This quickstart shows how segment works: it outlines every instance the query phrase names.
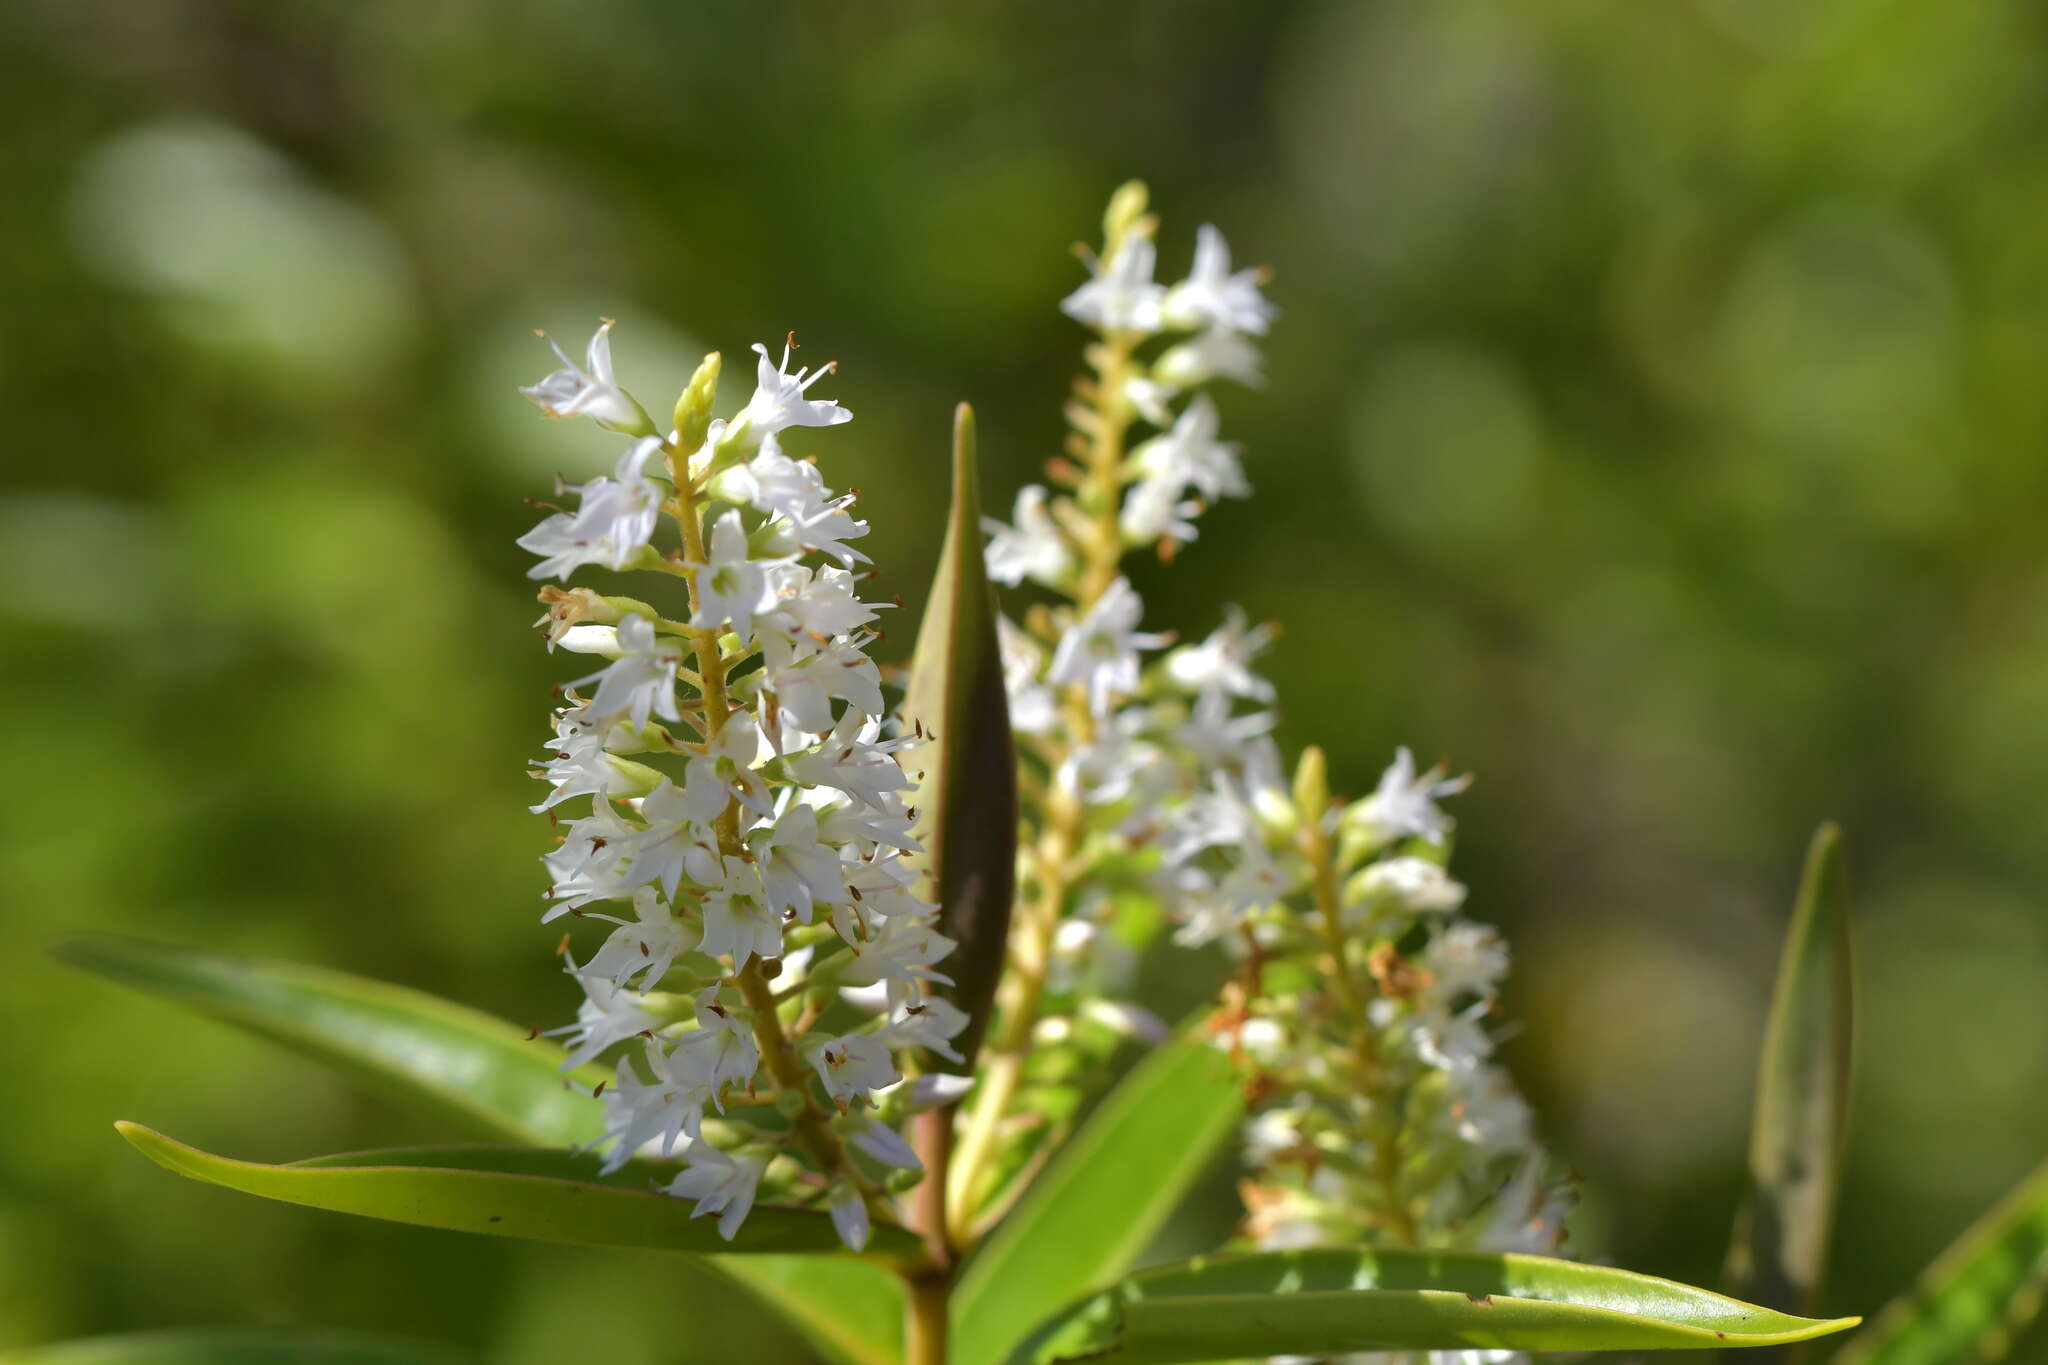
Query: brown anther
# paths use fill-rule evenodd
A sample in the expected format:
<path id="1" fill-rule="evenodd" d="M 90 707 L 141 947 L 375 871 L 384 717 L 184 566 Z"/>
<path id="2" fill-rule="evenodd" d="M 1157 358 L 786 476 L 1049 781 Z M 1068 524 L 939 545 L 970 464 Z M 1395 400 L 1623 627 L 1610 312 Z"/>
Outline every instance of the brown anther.
<path id="1" fill-rule="evenodd" d="M 599 1098 L 603 1093 L 607 1083 L 601 1080 L 595 1087 L 592 1092 L 592 1098 Z"/>
<path id="2" fill-rule="evenodd" d="M 1368 970 L 1386 996 L 1395 999 L 1412 999 L 1434 981 L 1434 975 L 1402 955 L 1389 943 L 1380 943 L 1371 950 L 1367 958 Z"/>
<path id="3" fill-rule="evenodd" d="M 528 1041 L 536 1040 L 541 1035 L 541 1030 L 539 1025 L 535 1022 L 531 1027 L 526 1039 Z"/>
<path id="4" fill-rule="evenodd" d="M 786 335 L 786 345 L 790 350 L 800 349 L 799 344 L 792 329 Z"/>
<path id="5" fill-rule="evenodd" d="M 571 935 L 565 931 L 562 935 L 555 949 L 555 955 L 564 956 L 568 954 L 571 944 Z"/>

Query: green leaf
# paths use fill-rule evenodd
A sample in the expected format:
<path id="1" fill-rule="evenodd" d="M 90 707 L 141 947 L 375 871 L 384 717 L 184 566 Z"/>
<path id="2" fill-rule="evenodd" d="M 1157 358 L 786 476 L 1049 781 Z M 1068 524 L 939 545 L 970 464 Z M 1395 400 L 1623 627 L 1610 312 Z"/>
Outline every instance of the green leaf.
<path id="1" fill-rule="evenodd" d="M 709 1263 L 780 1314 L 831 1365 L 900 1365 L 903 1353 L 904 1295 L 900 1278 L 874 1265 L 844 1257 L 763 1255 L 717 1259 Z"/>
<path id="2" fill-rule="evenodd" d="M 996 608 L 984 567 L 973 413 L 962 403 L 955 413 L 952 502 L 938 569 L 917 637 L 903 709 L 905 722 L 921 727 L 929 741 L 908 756 L 920 779 L 913 802 L 922 815 L 914 830 L 926 851 L 919 860 L 928 879 L 927 896 L 939 906 L 940 927 L 959 944 L 947 958 L 945 970 L 955 981 L 952 998 L 971 1020 L 954 1045 L 971 1061 L 979 1047 L 1005 961 L 1014 884 L 1018 813 L 1016 762 L 996 627 Z"/>
<path id="3" fill-rule="evenodd" d="M 0 1365 L 452 1365 L 469 1358 L 443 1348 L 355 1334 L 314 1330 L 232 1329 L 197 1329 L 104 1336 L 0 1352 Z"/>
<path id="4" fill-rule="evenodd" d="M 1533 1256 L 1358 1249 L 1216 1256 L 1144 1272 L 1074 1305 L 1043 1326 L 1011 1358 L 1011 1365 L 1045 1365 L 1082 1358 L 1121 1365 L 1156 1365 L 1291 1353 L 1484 1348 L 1539 1351 L 1682 1349 L 1786 1344 L 1842 1330 L 1858 1319 L 1817 1320 L 1795 1317 L 1676 1283 L 1629 1272 Z"/>
<path id="5" fill-rule="evenodd" d="M 1759 1069 L 1746 1187 L 1729 1255 L 1728 1278 L 1731 1291 L 1784 1310 L 1811 1311 L 1818 1297 L 1840 1181 L 1850 1093 L 1855 1015 L 1851 900 L 1839 827 L 1827 822 L 1813 836 L 1782 955 Z"/>
<path id="6" fill-rule="evenodd" d="M 1221 1146 L 1236 1130 L 1244 1109 L 1240 1077 L 1224 1052 L 1186 1035 L 1199 1034 L 1199 1024 L 1147 1056 L 1116 1086 L 967 1264 L 954 1303 L 956 1365 L 985 1365 L 998 1360 L 1045 1315 L 1081 1294 L 1108 1284 L 1126 1272 Z"/>
<path id="7" fill-rule="evenodd" d="M 526 1152 L 507 1159 L 477 1149 L 447 1158 L 480 1164 L 436 1164 L 417 1149 L 395 1154 L 361 1153 L 356 1161 L 402 1160 L 413 1164 L 332 1165 L 342 1157 L 279 1165 L 239 1161 L 203 1152 L 134 1123 L 115 1125 L 127 1140 L 164 1168 L 195 1179 L 279 1201 L 419 1226 L 573 1244 L 716 1254 L 759 1252 L 824 1252 L 836 1249 L 839 1241 L 826 1214 L 793 1208 L 755 1207 L 733 1242 L 720 1238 L 714 1218 L 692 1218 L 689 1201 L 590 1180 L 535 1173 L 568 1168 L 587 1173 L 581 1159 L 567 1152 Z M 919 1243 L 900 1228 L 877 1226 L 868 1253 L 885 1261 L 917 1253 Z"/>
<path id="8" fill-rule="evenodd" d="M 232 957 L 114 937 L 92 936 L 63 941 L 54 951 L 66 962 L 184 1004 L 337 1067 L 401 1099 L 417 1101 L 476 1135 L 536 1144 L 569 1146 L 593 1141 L 603 1133 L 601 1109 L 588 1098 L 589 1089 L 609 1074 L 593 1066 L 564 1076 L 562 1050 L 547 1039 L 527 1039 L 527 1029 L 422 992 L 324 969 L 259 959 Z M 582 1094 L 568 1088 L 567 1078 L 584 1087 Z"/>
<path id="9" fill-rule="evenodd" d="M 2040 1310 L 2048 1286 L 2048 1161 L 2044 1163 L 1929 1266 L 1911 1291 L 1885 1308 L 1868 1329 L 1854 1337 L 1835 1358 L 1835 1365 L 1951 1365 L 1955 1362 L 2000 1360 L 2012 1342 Z"/>

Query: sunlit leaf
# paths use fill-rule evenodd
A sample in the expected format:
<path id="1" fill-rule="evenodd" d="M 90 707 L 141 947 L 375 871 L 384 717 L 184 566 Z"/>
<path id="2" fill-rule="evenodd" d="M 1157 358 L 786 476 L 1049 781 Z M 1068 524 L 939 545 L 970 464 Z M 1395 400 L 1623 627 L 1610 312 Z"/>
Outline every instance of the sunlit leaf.
<path id="1" fill-rule="evenodd" d="M 1830 822 L 1821 826 L 1811 843 L 1782 956 L 1760 1062 L 1746 1188 L 1729 1255 L 1730 1290 L 1782 1310 L 1812 1310 L 1824 1268 L 1841 1173 L 1850 1089 L 1855 1021 L 1851 904 L 1840 830 Z"/>
<path id="2" fill-rule="evenodd" d="M 98 1337 L 0 1352 L 0 1365 L 456 1365 L 469 1358 L 444 1348 L 349 1333 L 334 1333 L 311 1329 L 292 1330 L 223 1328 L 154 1332 Z"/>
<path id="3" fill-rule="evenodd" d="M 2048 1289 L 2048 1161 L 2044 1163 L 1928 1267 L 1911 1291 L 1886 1307 L 1866 1330 L 1852 1338 L 1835 1359 L 1837 1365 L 1954 1365 L 2001 1360 L 2014 1339 L 2039 1312 Z"/>
<path id="4" fill-rule="evenodd" d="M 956 411 L 953 457 L 953 496 L 941 557 L 915 647 L 902 714 L 931 737 L 908 757 L 909 767 L 922 775 L 913 801 L 921 814 L 914 831 L 927 850 L 920 859 L 944 931 L 958 942 L 944 967 L 955 983 L 950 998 L 971 1017 L 955 1046 L 971 1060 L 985 1030 L 1005 958 L 1014 885 L 1018 813 L 1016 763 L 998 642 L 994 598 L 984 569 L 973 413 L 964 403 Z"/>
<path id="5" fill-rule="evenodd" d="M 732 1243 L 720 1238 L 715 1218 L 693 1218 L 690 1201 L 580 1178 L 562 1178 L 533 1172 L 581 1161 L 567 1152 L 542 1152 L 503 1157 L 503 1149 L 483 1149 L 479 1165 L 333 1165 L 329 1157 L 284 1166 L 238 1161 L 197 1150 L 134 1123 L 115 1125 L 126 1139 L 163 1167 L 197 1180 L 288 1203 L 426 1227 L 574 1244 L 717 1254 L 755 1252 L 826 1252 L 839 1247 L 830 1220 L 819 1211 L 757 1206 Z M 918 1243 L 900 1229 L 886 1225 L 875 1228 L 869 1253 L 884 1260 L 916 1252 Z M 416 1148 L 397 1159 L 421 1162 Z M 381 1153 L 366 1153 L 356 1160 L 381 1160 Z M 496 1169 L 510 1161 L 516 1169 Z"/>
<path id="6" fill-rule="evenodd" d="M 759 1255 L 718 1259 L 711 1264 L 769 1305 L 832 1365 L 900 1365 L 903 1347 L 904 1293 L 898 1276 L 871 1264 L 842 1256 Z"/>
<path id="7" fill-rule="evenodd" d="M 422 992 L 320 968 L 260 959 L 233 957 L 115 937 L 94 936 L 69 939 L 54 949 L 60 959 L 176 1001 L 342 1069 L 386 1093 L 422 1104 L 477 1135 L 537 1144 L 568 1146 L 593 1141 L 602 1134 L 601 1110 L 588 1097 L 588 1090 L 609 1074 L 596 1066 L 572 1074 L 585 1093 L 569 1090 L 562 1069 L 563 1051 L 549 1040 L 527 1038 L 527 1029 Z"/>
<path id="8" fill-rule="evenodd" d="M 1226 1055 L 1203 1042 L 1183 1039 L 1162 1045 L 1144 1059 L 1115 1087 L 966 1266 L 954 1306 L 956 1365 L 984 1365 L 997 1360 L 1050 1312 L 1080 1295 L 1110 1283 L 1126 1272 L 1237 1126 L 1245 1110 L 1240 1079 Z"/>
<path id="9" fill-rule="evenodd" d="M 1011 1358 L 1011 1365 L 1044 1365 L 1083 1358 L 1120 1365 L 1157 1365 L 1287 1353 L 1479 1349 L 1550 1351 L 1718 1348 L 1784 1344 L 1842 1330 L 1859 1320 L 1797 1318 L 1680 1284 L 1624 1271 L 1529 1256 L 1363 1249 L 1291 1252 L 1205 1258 L 1148 1271 L 1074 1305 L 1043 1326 Z"/>

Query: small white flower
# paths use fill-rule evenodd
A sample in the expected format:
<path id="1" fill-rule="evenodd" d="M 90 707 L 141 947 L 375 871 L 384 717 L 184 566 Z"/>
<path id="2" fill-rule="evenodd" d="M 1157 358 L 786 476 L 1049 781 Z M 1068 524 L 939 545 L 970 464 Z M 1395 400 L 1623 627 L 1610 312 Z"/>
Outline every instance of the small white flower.
<path id="1" fill-rule="evenodd" d="M 1417 1055 L 1431 1066 L 1453 1073 L 1471 1070 L 1492 1056 L 1494 1041 L 1481 1022 L 1484 1012 L 1483 1005 L 1455 1014 L 1428 1009 L 1413 1024 L 1413 1042 Z"/>
<path id="2" fill-rule="evenodd" d="M 751 1016 L 729 1011 L 717 1003 L 715 987 L 699 992 L 693 1003 L 698 1029 L 682 1034 L 676 1045 L 677 1052 L 690 1051 L 690 1073 L 702 1076 L 714 1102 L 723 1110 L 722 1095 L 727 1086 L 750 1088 L 759 1068 L 758 1046 L 751 1031 Z"/>
<path id="3" fill-rule="evenodd" d="M 1262 359 L 1255 345 L 1238 332 L 1212 327 L 1175 346 L 1161 355 L 1153 369 L 1153 381 L 1174 392 L 1196 388 L 1218 378 L 1227 379 L 1254 388 L 1262 386 L 1264 379 Z"/>
<path id="4" fill-rule="evenodd" d="M 666 1049 L 652 1036 L 646 1042 L 643 1056 L 653 1080 L 644 1080 L 628 1058 L 620 1058 L 613 1082 L 604 1095 L 607 1130 L 600 1142 L 616 1142 L 602 1169 L 615 1172 L 644 1148 L 650 1147 L 664 1157 L 672 1154 L 676 1143 L 684 1137 L 697 1138 L 701 1130 L 702 1108 L 713 1097 L 709 1074 L 702 1067 L 703 1057 L 691 1051 Z"/>
<path id="5" fill-rule="evenodd" d="M 1206 223 L 1198 229 L 1196 252 L 1189 277 L 1169 290 L 1164 302 L 1164 316 L 1168 325 L 1191 330 L 1205 325 L 1241 332 L 1264 334 L 1277 311 L 1261 292 L 1257 268 L 1232 273 L 1228 244 L 1219 229 Z"/>
<path id="6" fill-rule="evenodd" d="M 647 461 L 662 449 L 659 438 L 649 437 L 636 442 L 619 460 L 612 478 L 599 477 L 586 484 L 568 489 L 580 497 L 577 512 L 553 514 L 517 541 L 521 547 L 544 557 L 529 572 L 529 578 L 566 577 L 578 567 L 592 563 L 615 570 L 626 569 L 652 540 L 665 490 L 643 474 Z"/>
<path id="7" fill-rule="evenodd" d="M 766 347 L 758 343 L 751 348 L 758 354 L 757 387 L 745 408 L 729 427 L 729 432 L 745 431 L 753 440 L 759 440 L 791 427 L 827 427 L 851 421 L 853 414 L 833 400 L 808 400 L 806 391 L 836 367 L 829 363 L 814 370 L 801 368 L 793 374 L 787 372 L 792 344 L 786 342 L 780 365 L 773 363 Z"/>
<path id="8" fill-rule="evenodd" d="M 851 1251 L 858 1252 L 864 1248 L 870 1234 L 869 1214 L 862 1196 L 852 1185 L 842 1182 L 834 1185 L 829 1200 L 829 1211 L 836 1230 L 843 1244 Z"/>
<path id="9" fill-rule="evenodd" d="M 691 757 L 685 767 L 685 783 L 692 817 L 707 823 L 716 819 L 732 800 L 757 816 L 766 817 L 773 813 L 773 804 L 765 780 L 750 766 L 762 748 L 759 729 L 752 715 L 742 711 L 730 715 L 716 736 L 707 741 L 704 752 Z"/>
<path id="10" fill-rule="evenodd" d="M 1220 422 L 1217 410 L 1207 395 L 1196 396 L 1167 431 L 1142 443 L 1131 455 L 1131 462 L 1146 478 L 1179 487 L 1193 487 L 1209 499 L 1249 496 L 1251 489 L 1241 469 L 1239 444 L 1217 440 Z"/>
<path id="11" fill-rule="evenodd" d="M 752 637 L 755 614 L 771 608 L 765 566 L 750 557 L 748 539 L 737 510 L 728 510 L 714 524 L 707 549 L 707 564 L 696 566 L 699 604 L 689 623 L 700 629 L 717 629 L 729 621 L 734 634 L 744 641 Z"/>
<path id="12" fill-rule="evenodd" d="M 631 880 L 634 847 L 643 830 L 623 819 L 602 795 L 594 800 L 591 815 L 573 822 L 559 846 L 541 858 L 551 877 L 544 897 L 557 902 L 542 916 L 543 924 L 593 901 L 628 897 L 638 883 Z"/>
<path id="13" fill-rule="evenodd" d="M 1433 937 L 1423 957 L 1434 979 L 1430 988 L 1432 996 L 1446 1006 L 1464 995 L 1492 996 L 1509 972 L 1510 960 L 1507 945 L 1493 927 L 1461 919 L 1445 926 Z"/>
<path id="14" fill-rule="evenodd" d="M 1156 332 L 1161 326 L 1165 288 L 1153 281 L 1157 249 L 1149 238 L 1134 234 L 1126 237 L 1114 254 L 1105 261 L 1097 261 L 1091 278 L 1060 303 L 1061 310 L 1077 321 L 1104 331 Z"/>
<path id="15" fill-rule="evenodd" d="M 547 798 L 529 809 L 538 814 L 579 795 L 602 795 L 615 798 L 639 794 L 646 790 L 639 777 L 625 767 L 607 751 L 604 731 L 589 723 L 584 707 L 579 706 L 561 709 L 556 714 L 556 740 L 538 774 L 552 786 Z"/>
<path id="16" fill-rule="evenodd" d="M 1531 1109 L 1497 1068 L 1483 1067 L 1451 1073 L 1449 1114 L 1452 1128 L 1461 1141 L 1488 1153 L 1528 1150 L 1533 1144 L 1534 1124 Z"/>
<path id="17" fill-rule="evenodd" d="M 922 1048 L 955 1063 L 963 1061 L 962 1055 L 949 1044 L 971 1022 L 968 1013 L 941 997 L 929 996 L 922 1000 L 900 1004 L 891 1013 L 889 1022 L 873 1035 L 887 1046 L 899 1048 Z"/>
<path id="18" fill-rule="evenodd" d="M 613 321 L 604 319 L 588 346 L 586 368 L 578 368 L 552 339 L 540 332 L 563 366 L 537 384 L 520 390 L 550 416 L 588 416 L 601 424 L 636 433 L 646 433 L 652 425 L 641 407 L 614 382 L 608 337 Z"/>
<path id="19" fill-rule="evenodd" d="M 1268 647 L 1278 631 L 1270 622 L 1251 628 L 1243 610 L 1234 604 L 1227 606 L 1224 623 L 1198 645 L 1178 648 L 1166 660 L 1166 675 L 1176 684 L 1194 693 L 1214 691 L 1263 703 L 1271 703 L 1276 695 L 1272 683 L 1252 672 L 1249 665 Z"/>
<path id="20" fill-rule="evenodd" d="M 858 597 L 854 589 L 856 579 L 849 570 L 828 566 L 816 572 L 801 564 L 774 564 L 767 569 L 768 605 L 763 618 L 787 636 L 801 635 L 830 637 L 848 634 L 877 619 L 875 608 Z"/>
<path id="21" fill-rule="evenodd" d="M 643 997 L 599 977 L 584 977 L 579 980 L 586 995 L 575 1023 L 547 1031 L 545 1036 L 565 1036 L 570 1050 L 563 1064 L 563 1070 L 571 1070 L 592 1060 L 612 1045 L 659 1026 L 660 1021 L 642 1008 Z"/>
<path id="22" fill-rule="evenodd" d="M 1034 483 L 1019 490 L 1013 513 L 1013 525 L 985 516 L 982 529 L 991 537 L 984 551 L 987 570 L 993 580 L 1013 587 L 1027 579 L 1052 587 L 1060 587 L 1070 578 L 1073 567 L 1073 552 L 1067 540 L 1046 510 L 1047 489 Z"/>
<path id="23" fill-rule="evenodd" d="M 694 1141 L 687 1148 L 688 1168 L 663 1187 L 667 1194 L 696 1201 L 692 1217 L 717 1214 L 720 1237 L 731 1242 L 750 1211 L 766 1164 L 764 1159 L 750 1155 L 729 1156 L 704 1141 Z"/>
<path id="24" fill-rule="evenodd" d="M 744 968 L 753 955 L 767 960 L 780 957 L 782 949 L 781 917 L 768 906 L 750 867 L 737 859 L 726 859 L 729 881 L 707 893 L 701 904 L 704 934 L 697 950 L 713 956 L 730 955 L 736 970 Z"/>
<path id="25" fill-rule="evenodd" d="M 618 925 L 593 957 L 576 971 L 579 976 L 606 978 L 616 987 L 626 985 L 638 977 L 640 989 L 652 989 L 666 974 L 676 957 L 692 948 L 696 934 L 659 901 L 651 887 L 644 887 L 633 895 L 634 922 L 605 915 L 591 915 Z"/>
<path id="26" fill-rule="evenodd" d="M 874 1091 L 896 1083 L 901 1078 L 886 1044 L 873 1035 L 854 1034 L 836 1038 L 828 1037 L 807 1040 L 802 1050 L 817 1072 L 830 1099 L 843 1108 L 849 1101 L 867 1103 Z"/>
<path id="27" fill-rule="evenodd" d="M 713 822 L 724 804 L 706 814 L 691 788 L 678 789 L 666 776 L 651 794 L 640 801 L 638 809 L 647 826 L 626 836 L 619 847 L 619 881 L 634 886 L 658 884 L 672 900 L 684 879 L 697 886 L 717 886 L 724 880 Z"/>
<path id="28" fill-rule="evenodd" d="M 974 1085 L 974 1078 L 937 1072 L 927 1072 L 912 1078 L 905 1089 L 907 1107 L 913 1112 L 921 1112 L 953 1104 L 964 1098 Z M 950 1060 L 959 1061 L 960 1057 L 949 1048 Z"/>
<path id="29" fill-rule="evenodd" d="M 1404 746 L 1397 749 L 1395 760 L 1384 772 L 1375 793 L 1346 812 L 1345 821 L 1380 845 L 1405 837 L 1416 836 L 1441 845 L 1453 822 L 1436 806 L 1437 799 L 1464 791 L 1470 784 L 1470 775 L 1448 779 L 1440 767 L 1418 776 L 1412 752 Z"/>
<path id="30" fill-rule="evenodd" d="M 1372 906 L 1389 903 L 1407 912 L 1417 914 L 1455 912 L 1466 899 L 1466 888 L 1448 876 L 1442 865 L 1423 858 L 1403 856 L 1385 859 L 1368 865 L 1350 880 L 1347 899 L 1351 905 Z"/>
<path id="31" fill-rule="evenodd" d="M 1102 713 L 1114 698 L 1136 692 L 1140 670 L 1138 650 L 1161 647 L 1167 637 L 1136 632 L 1135 628 L 1142 617 L 1143 603 L 1125 578 L 1118 577 L 1080 620 L 1071 625 L 1058 643 L 1047 679 L 1056 685 L 1084 685 L 1093 708 Z"/>
<path id="32" fill-rule="evenodd" d="M 606 670 L 579 680 L 578 684 L 596 680 L 598 685 L 587 707 L 591 723 L 602 726 L 626 719 L 636 728 L 645 725 L 652 714 L 670 722 L 681 720 L 674 691 L 675 674 L 681 660 L 681 648 L 675 641 L 658 638 L 653 622 L 643 615 L 626 615 L 613 630 L 619 655 Z"/>
<path id="33" fill-rule="evenodd" d="M 867 943 L 855 946 L 855 960 L 840 972 L 840 981 L 851 987 L 885 982 L 892 1005 L 919 999 L 928 983 L 951 984 L 953 979 L 936 971 L 932 966 L 950 953 L 957 943 L 925 921 L 907 918 L 884 919 L 879 935 Z"/>
<path id="34" fill-rule="evenodd" d="M 1202 511 L 1202 503 L 1182 498 L 1183 486 L 1175 481 L 1147 478 L 1131 486 L 1120 509 L 1118 521 L 1120 533 L 1127 544 L 1140 545 L 1163 541 L 1179 544 L 1191 543 L 1199 535 L 1192 519 Z"/>
<path id="35" fill-rule="evenodd" d="M 773 634 L 761 639 L 764 666 L 758 673 L 748 675 L 747 686 L 764 686 L 774 693 L 776 703 L 807 731 L 824 734 L 836 724 L 830 702 L 843 699 L 866 716 L 884 715 L 879 669 L 865 651 L 865 640 L 859 637 L 836 639 L 823 644 L 808 640 L 790 640 Z"/>
<path id="36" fill-rule="evenodd" d="M 770 825 L 764 825 L 748 835 L 747 842 L 762 883 L 768 908 L 777 912 L 792 911 L 802 923 L 811 923 L 816 904 L 832 905 L 849 899 L 845 877 L 838 855 L 819 840 L 816 809 L 794 802 Z"/>

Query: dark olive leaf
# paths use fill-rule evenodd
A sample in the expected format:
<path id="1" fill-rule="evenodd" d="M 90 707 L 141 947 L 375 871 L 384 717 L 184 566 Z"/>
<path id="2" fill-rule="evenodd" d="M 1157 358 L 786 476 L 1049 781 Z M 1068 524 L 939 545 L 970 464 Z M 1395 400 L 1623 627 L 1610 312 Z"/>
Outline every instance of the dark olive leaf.
<path id="1" fill-rule="evenodd" d="M 235 957 L 109 936 L 85 936 L 62 941 L 54 951 L 64 961 L 186 1005 L 335 1066 L 382 1091 L 424 1105 L 473 1134 L 535 1144 L 570 1146 L 593 1141 L 603 1133 L 601 1109 L 589 1099 L 589 1090 L 609 1074 L 596 1066 L 564 1074 L 562 1048 L 513 1024 L 420 991 L 324 969 L 262 959 Z"/>
<path id="2" fill-rule="evenodd" d="M 921 816 L 914 831 L 927 850 L 919 859 L 944 932 L 959 942 L 944 966 L 955 983 L 951 998 L 971 1019 L 955 1046 L 972 1061 L 985 1029 L 1004 964 L 1014 883 L 1018 812 L 1016 762 L 998 641 L 994 600 L 984 566 L 973 413 L 961 403 L 954 426 L 952 502 L 940 562 L 918 635 L 903 709 L 904 719 L 929 735 L 928 743 L 906 755 L 912 771 L 921 774 L 914 800 Z"/>
<path id="3" fill-rule="evenodd" d="M 1830 822 L 1818 828 L 1810 845 L 1781 960 L 1759 1068 L 1746 1188 L 1729 1254 L 1728 1277 L 1731 1291 L 1787 1311 L 1811 1311 L 1818 1297 L 1840 1181 L 1850 1093 L 1855 1019 L 1851 901 L 1840 829 Z"/>
<path id="4" fill-rule="evenodd" d="M 2048 1289 L 2048 1161 L 2044 1163 L 1928 1267 L 1912 1290 L 1885 1308 L 1867 1329 L 1851 1339 L 1837 1356 L 1833 1365 L 1961 1365 L 1965 1362 L 1994 1362 L 2004 1357 L 2016 1337 L 2039 1312 Z"/>
<path id="5" fill-rule="evenodd" d="M 715 1218 L 693 1218 L 690 1201 L 580 1178 L 558 1178 L 533 1171 L 570 1168 L 585 1174 L 584 1159 L 567 1152 L 526 1153 L 507 1159 L 500 1149 L 471 1149 L 480 1166 L 421 1164 L 333 1165 L 323 1158 L 283 1166 L 241 1161 L 206 1153 L 134 1123 L 115 1125 L 126 1139 L 163 1167 L 194 1179 L 283 1202 L 426 1227 L 564 1243 L 712 1254 L 833 1251 L 840 1245 L 827 1215 L 809 1210 L 756 1206 L 732 1242 L 721 1239 Z M 919 1242 L 899 1228 L 886 1225 L 875 1228 L 868 1255 L 889 1263 L 917 1253 Z M 368 1153 L 357 1159 L 382 1160 L 384 1154 Z M 399 1158 L 418 1161 L 417 1148 Z"/>
<path id="6" fill-rule="evenodd" d="M 1680 1284 L 1630 1272 L 1539 1257 L 1474 1253 L 1355 1249 L 1209 1257 L 1147 1271 L 1074 1305 L 1042 1326 L 1010 1359 L 1011 1365 L 1044 1365 L 1081 1360 L 1117 1365 L 1156 1365 L 1282 1354 L 1481 1349 L 1536 1351 L 1692 1349 L 1779 1345 L 1843 1330 L 1858 1319 L 1819 1320 L 1795 1317 Z"/>

